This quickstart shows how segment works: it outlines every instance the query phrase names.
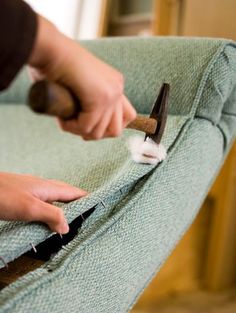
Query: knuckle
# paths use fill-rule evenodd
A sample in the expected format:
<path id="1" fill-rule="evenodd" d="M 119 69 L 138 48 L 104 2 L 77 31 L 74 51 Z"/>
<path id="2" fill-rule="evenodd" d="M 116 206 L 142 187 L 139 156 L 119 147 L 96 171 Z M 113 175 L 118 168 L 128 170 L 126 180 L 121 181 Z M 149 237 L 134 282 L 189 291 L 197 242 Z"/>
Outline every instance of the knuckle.
<path id="1" fill-rule="evenodd" d="M 89 122 L 85 124 L 84 123 L 83 127 L 80 132 L 82 134 L 80 135 L 85 135 L 85 136 L 90 134 L 92 130 L 93 126 L 94 125 L 90 122 Z"/>
<path id="2" fill-rule="evenodd" d="M 122 129 L 120 128 L 115 128 L 111 130 L 110 133 L 112 137 L 117 137 L 121 135 L 122 131 Z"/>
<path id="3" fill-rule="evenodd" d="M 91 131 L 90 127 L 86 126 L 85 126 L 83 130 L 80 132 L 83 133 L 84 135 L 88 135 Z"/>
<path id="4" fill-rule="evenodd" d="M 116 102 L 123 94 L 124 89 L 124 85 L 122 76 L 121 74 L 121 78 L 117 79 L 110 83 L 109 87 L 105 88 L 104 89 L 101 94 L 101 101 L 104 103 L 110 103 L 112 104 Z"/>
<path id="5" fill-rule="evenodd" d="M 101 133 L 97 132 L 93 133 L 93 139 L 98 140 L 102 138 L 102 137 Z"/>
<path id="6" fill-rule="evenodd" d="M 102 91 L 100 98 L 101 96 L 101 102 L 105 104 L 110 103 L 112 102 L 114 98 L 114 94 L 112 88 L 107 88 L 103 90 L 103 93 Z"/>
<path id="7" fill-rule="evenodd" d="M 56 208 L 55 211 L 54 215 L 55 219 L 55 221 L 59 224 L 63 223 L 64 219 L 64 215 L 61 209 L 60 208 Z"/>
<path id="8" fill-rule="evenodd" d="M 38 210 L 39 210 L 38 201 L 33 198 L 29 197 L 30 198 L 25 199 L 24 204 L 24 214 L 26 218 L 26 220 L 31 221 L 35 220 L 36 219 Z"/>

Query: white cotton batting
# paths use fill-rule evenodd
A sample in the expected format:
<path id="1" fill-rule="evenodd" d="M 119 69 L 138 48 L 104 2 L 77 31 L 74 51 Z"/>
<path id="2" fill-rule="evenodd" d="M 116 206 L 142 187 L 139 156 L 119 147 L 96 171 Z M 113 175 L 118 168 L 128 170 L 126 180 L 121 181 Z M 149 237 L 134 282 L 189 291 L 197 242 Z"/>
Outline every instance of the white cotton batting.
<path id="1" fill-rule="evenodd" d="M 152 164 L 155 165 L 165 159 L 167 154 L 166 151 L 165 147 L 161 144 L 156 144 L 151 138 L 147 138 L 145 142 L 142 136 L 134 136 L 129 138 L 128 143 L 128 147 L 131 153 L 132 157 L 133 160 L 138 163 Z"/>

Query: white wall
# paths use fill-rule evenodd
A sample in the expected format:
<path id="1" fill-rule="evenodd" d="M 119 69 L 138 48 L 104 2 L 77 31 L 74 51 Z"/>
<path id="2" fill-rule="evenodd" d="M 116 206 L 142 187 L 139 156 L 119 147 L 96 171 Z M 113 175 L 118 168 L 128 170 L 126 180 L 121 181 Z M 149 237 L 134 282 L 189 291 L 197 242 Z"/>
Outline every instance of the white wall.
<path id="1" fill-rule="evenodd" d="M 82 8 L 81 12 L 80 21 L 78 28 L 78 38 L 83 39 L 92 39 L 97 37 L 98 30 L 100 22 L 101 10 L 102 10 L 103 0 L 83 0 L 81 8 Z"/>
<path id="2" fill-rule="evenodd" d="M 75 39 L 92 39 L 97 37 L 97 32 L 100 20 L 101 8 L 103 0 L 24 0 L 27 2 L 38 12 L 53 22 L 63 32 L 67 35 Z"/>
<path id="3" fill-rule="evenodd" d="M 59 29 L 67 35 L 73 38 L 77 36 L 79 18 L 80 16 L 80 11 L 82 0 L 26 0 L 35 10 L 50 20 L 55 24 L 56 24 Z"/>

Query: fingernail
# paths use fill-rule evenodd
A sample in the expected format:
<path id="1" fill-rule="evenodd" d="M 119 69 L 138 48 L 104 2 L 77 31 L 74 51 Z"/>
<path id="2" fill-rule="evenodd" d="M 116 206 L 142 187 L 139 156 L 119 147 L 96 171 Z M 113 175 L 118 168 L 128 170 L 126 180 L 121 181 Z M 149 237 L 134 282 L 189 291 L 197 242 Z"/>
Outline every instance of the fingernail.
<path id="1" fill-rule="evenodd" d="M 64 234 L 65 234 L 69 232 L 69 226 L 66 222 L 62 225 L 61 232 L 59 233 Z"/>
<path id="2" fill-rule="evenodd" d="M 88 192 L 83 190 L 80 190 L 80 193 L 82 193 L 82 196 L 88 195 Z"/>
<path id="3" fill-rule="evenodd" d="M 88 195 L 88 192 L 79 188 L 75 187 L 75 189 L 78 193 L 80 198 L 81 197 Z"/>

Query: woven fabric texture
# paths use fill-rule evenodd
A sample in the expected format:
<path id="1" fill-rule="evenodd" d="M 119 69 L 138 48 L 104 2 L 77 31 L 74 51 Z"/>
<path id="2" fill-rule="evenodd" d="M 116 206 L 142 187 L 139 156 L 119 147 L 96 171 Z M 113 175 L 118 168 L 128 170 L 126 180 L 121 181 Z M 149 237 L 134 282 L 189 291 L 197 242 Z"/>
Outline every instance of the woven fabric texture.
<path id="1" fill-rule="evenodd" d="M 130 160 L 130 153 L 127 148 L 127 137 L 137 132 L 129 130 L 125 131 L 122 137 L 117 139 L 108 139 L 98 142 L 85 142 L 76 136 L 60 131 L 55 122 L 50 118 L 36 115 L 23 105 L 12 105 L 1 107 L 0 122 L 1 128 L 0 145 L 2 149 L 0 161 L 0 168 L 7 172 L 28 173 L 51 179 L 58 179 L 80 187 L 90 192 L 88 197 L 63 206 L 67 218 L 69 222 L 85 211 L 97 204 L 106 196 L 109 188 L 112 195 L 113 189 L 132 184 L 151 170 L 152 166 L 138 165 Z M 46 226 L 34 223 L 12 222 L 0 221 L 0 255 L 7 263 L 32 248 L 30 243 L 36 245 L 51 234 Z M 172 144 L 186 119 L 178 116 L 169 116 L 163 142 L 167 148 Z M 16 125 L 16 115 L 19 120 Z M 0 267 L 4 266 L 0 261 Z"/>
<path id="2" fill-rule="evenodd" d="M 88 143 L 82 142 L 78 137 L 60 132 L 50 118 L 37 116 L 28 111 L 21 103 L 26 96 L 28 84 L 22 72 L 24 83 L 20 79 L 13 84 L 11 91 L 3 94 L 1 100 L 4 105 L 0 105 L 0 145 L 2 149 L 0 160 L 0 170 L 22 173 L 27 173 L 63 180 L 91 191 L 88 197 L 63 206 L 68 222 L 95 205 L 95 211 L 83 224 L 76 237 L 49 261 L 45 265 L 21 278 L 0 292 L 0 312 L 9 312 L 128 312 L 142 291 L 160 267 L 193 220 L 235 136 L 235 120 L 236 50 L 233 42 L 213 39 L 145 38 L 131 38 L 127 39 L 110 39 L 85 42 L 84 45 L 96 54 L 122 71 L 126 79 L 126 93 L 139 112 L 148 114 L 159 88 L 164 80 L 171 84 L 171 92 L 169 116 L 163 142 L 168 150 L 167 159 L 157 166 L 136 164 L 131 160 L 125 145 L 126 137 L 134 132 L 126 130 L 121 138 Z M 31 248 L 30 242 L 36 245 L 51 234 L 45 226 L 36 223 L 0 222 L 0 255 L 8 262 Z"/>

